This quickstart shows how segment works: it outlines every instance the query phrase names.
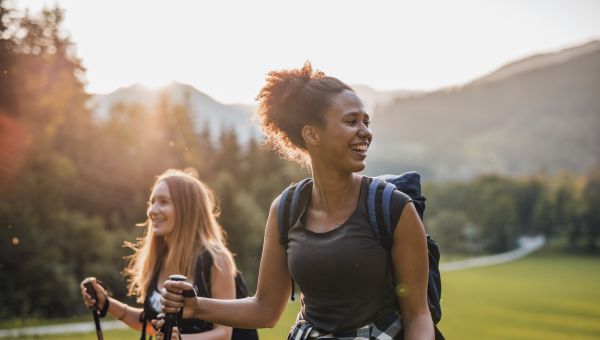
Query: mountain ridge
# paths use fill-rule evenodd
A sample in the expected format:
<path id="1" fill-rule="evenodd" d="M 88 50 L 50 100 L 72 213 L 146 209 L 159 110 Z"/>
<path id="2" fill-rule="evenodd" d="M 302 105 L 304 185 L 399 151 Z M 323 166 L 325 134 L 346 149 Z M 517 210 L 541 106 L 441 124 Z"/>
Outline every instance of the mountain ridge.
<path id="1" fill-rule="evenodd" d="M 459 86 L 448 87 L 429 92 L 409 91 L 378 91 L 366 85 L 358 84 L 351 86 L 363 100 L 367 111 L 374 117 L 372 128 L 375 137 L 369 153 L 368 173 L 373 174 L 417 169 L 430 178 L 468 178 L 481 173 L 495 172 L 513 175 L 537 173 L 541 171 L 555 172 L 566 168 L 580 173 L 600 162 L 600 108 L 600 96 L 595 95 L 600 85 L 600 41 L 594 40 L 587 43 L 553 52 L 534 55 L 508 63 L 491 73 Z M 174 103 L 181 104 L 187 99 L 197 130 L 208 124 L 216 137 L 223 128 L 235 128 L 242 142 L 250 138 L 260 139 L 259 128 L 251 122 L 256 116 L 256 104 L 223 104 L 189 85 L 175 82 L 163 90 Z M 114 91 L 109 94 L 92 96 L 91 104 L 97 117 L 105 120 L 112 105 L 119 101 L 155 106 L 159 91 L 135 84 Z M 395 150 L 394 157 L 389 157 L 388 150 Z"/>
<path id="2" fill-rule="evenodd" d="M 474 83 L 447 91 L 438 91 L 411 98 L 398 98 L 380 112 L 373 128 L 379 148 L 374 148 L 371 158 L 375 171 L 392 167 L 404 169 L 402 164 L 416 164 L 433 178 L 468 178 L 480 173 L 495 172 L 513 175 L 537 173 L 541 171 L 554 172 L 564 169 L 580 172 L 600 163 L 600 100 L 596 93 L 600 85 L 600 49 L 540 67 L 530 69 L 493 81 Z M 388 149 L 398 150 L 393 162 L 385 158 Z"/>
<path id="3" fill-rule="evenodd" d="M 93 95 L 88 102 L 88 107 L 93 111 L 96 118 L 102 120 L 107 119 L 113 106 L 119 103 L 124 103 L 128 105 L 141 105 L 149 112 L 153 112 L 159 105 L 161 96 L 166 95 L 172 104 L 188 106 L 197 132 L 202 131 L 207 123 L 209 128 L 214 132 L 213 136 L 218 137 L 220 130 L 234 127 L 241 142 L 253 138 L 259 138 L 258 129 L 252 124 L 250 116 L 233 105 L 226 105 L 221 103 L 190 85 L 173 81 L 169 85 L 158 89 L 150 89 L 139 83 L 120 88 L 108 94 Z"/>

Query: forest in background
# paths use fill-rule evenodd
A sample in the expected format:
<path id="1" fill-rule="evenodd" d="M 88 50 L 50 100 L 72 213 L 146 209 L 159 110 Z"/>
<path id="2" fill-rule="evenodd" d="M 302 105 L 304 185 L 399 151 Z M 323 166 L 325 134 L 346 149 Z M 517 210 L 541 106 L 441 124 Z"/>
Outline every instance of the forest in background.
<path id="1" fill-rule="evenodd" d="M 0 278 L 0 319 L 30 316 L 51 317 L 68 316 L 84 312 L 78 286 L 83 277 L 93 275 L 104 281 L 119 298 L 125 298 L 126 284 L 120 274 L 130 250 L 122 246 L 124 241 L 133 241 L 144 232 L 134 224 L 145 221 L 146 202 L 155 176 L 169 168 L 192 169 L 213 188 L 220 202 L 222 223 L 239 265 L 252 288 L 255 284 L 264 228 L 270 203 L 289 183 L 309 175 L 307 171 L 263 149 L 257 139 L 241 143 L 233 129 L 214 130 L 207 126 L 199 132 L 194 129 L 186 104 L 172 104 L 166 96 L 152 109 L 136 105 L 114 105 L 106 119 L 97 120 L 86 106 L 85 70 L 69 37 L 60 31 L 64 14 L 59 8 L 47 9 L 39 13 L 17 13 L 0 0 Z M 429 233 L 440 243 L 442 252 L 473 255 L 502 252 L 514 248 L 518 236 L 543 233 L 551 239 L 567 239 L 567 251 L 597 253 L 600 224 L 600 171 L 596 167 L 583 174 L 564 172 L 558 175 L 539 174 L 526 177 L 505 177 L 491 174 L 464 181 L 426 182 L 424 193 L 428 197 L 425 223 Z"/>

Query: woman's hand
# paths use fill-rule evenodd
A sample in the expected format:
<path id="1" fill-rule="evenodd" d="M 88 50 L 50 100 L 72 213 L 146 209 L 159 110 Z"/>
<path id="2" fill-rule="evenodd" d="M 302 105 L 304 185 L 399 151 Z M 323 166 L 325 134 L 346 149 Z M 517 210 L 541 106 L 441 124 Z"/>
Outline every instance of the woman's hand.
<path id="1" fill-rule="evenodd" d="M 98 284 L 95 277 L 88 277 L 83 280 L 80 284 L 81 292 L 84 303 L 88 309 L 91 309 L 97 305 L 97 308 L 101 310 L 104 305 L 107 296 L 106 292 L 103 287 Z M 98 302 L 93 298 L 91 292 L 89 292 L 85 286 L 86 283 L 91 283 L 94 290 L 95 290 L 95 294 L 98 299 Z"/>
<path id="2" fill-rule="evenodd" d="M 181 308 L 186 307 L 184 310 L 184 316 L 188 314 L 188 310 L 192 310 L 198 307 L 198 302 L 196 297 L 184 298 L 182 295 L 183 291 L 193 290 L 193 286 L 189 282 L 168 280 L 164 282 L 164 286 L 161 290 L 161 311 L 164 313 L 177 313 Z"/>
<path id="3" fill-rule="evenodd" d="M 155 320 L 151 320 L 151 324 L 153 325 L 156 330 L 156 335 L 155 333 L 156 340 L 163 340 L 165 335 L 161 332 L 161 328 L 164 324 L 164 320 L 162 319 L 153 319 Z M 171 340 L 178 340 L 180 339 L 177 326 L 172 328 Z"/>

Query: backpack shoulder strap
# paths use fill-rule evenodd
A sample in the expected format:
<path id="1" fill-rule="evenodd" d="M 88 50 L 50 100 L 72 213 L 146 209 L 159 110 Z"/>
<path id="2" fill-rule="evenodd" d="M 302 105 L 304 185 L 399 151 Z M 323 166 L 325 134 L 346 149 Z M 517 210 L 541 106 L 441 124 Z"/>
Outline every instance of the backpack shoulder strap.
<path id="1" fill-rule="evenodd" d="M 395 226 L 392 222 L 391 211 L 391 203 L 392 195 L 396 187 L 392 184 L 376 178 L 373 178 L 369 186 L 367 197 L 367 209 L 369 218 L 369 222 L 374 233 L 386 249 L 391 249 L 393 237 L 393 231 Z"/>
<path id="2" fill-rule="evenodd" d="M 280 244 L 284 246 L 287 250 L 289 228 L 293 225 L 297 216 L 297 209 L 300 192 L 304 187 L 313 182 L 309 177 L 297 183 L 293 184 L 284 190 L 280 196 L 278 211 L 278 227 L 280 235 Z"/>
<path id="3" fill-rule="evenodd" d="M 288 234 L 289 230 L 295 221 L 298 213 L 297 208 L 300 194 L 302 190 L 306 185 L 310 185 L 312 182 L 312 178 L 307 178 L 299 182 L 291 185 L 283 191 L 280 197 L 278 208 L 278 226 L 280 237 L 280 244 L 287 249 L 288 245 Z M 295 301 L 295 283 L 292 277 L 291 279 L 291 285 L 292 287 L 290 300 Z"/>
<path id="4" fill-rule="evenodd" d="M 212 256 L 208 250 L 204 250 L 197 258 L 196 262 L 194 283 L 197 288 L 197 292 L 199 296 L 206 297 L 211 297 L 211 291 L 210 286 L 211 278 Z"/>

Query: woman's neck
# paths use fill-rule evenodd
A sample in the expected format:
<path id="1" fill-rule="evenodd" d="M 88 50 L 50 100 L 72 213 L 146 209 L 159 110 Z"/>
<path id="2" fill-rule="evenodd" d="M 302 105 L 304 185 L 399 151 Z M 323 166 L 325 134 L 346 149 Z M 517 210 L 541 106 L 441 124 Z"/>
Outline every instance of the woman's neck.
<path id="1" fill-rule="evenodd" d="M 312 169 L 313 186 L 311 200 L 311 206 L 320 210 L 331 211 L 343 206 L 349 202 L 354 202 L 354 197 L 360 192 L 360 182 L 362 177 L 358 174 L 354 173 L 327 171 L 319 170 L 317 167 Z"/>
<path id="2" fill-rule="evenodd" d="M 163 267 L 167 265 L 168 264 L 166 263 L 171 261 L 170 254 L 171 250 L 170 241 L 167 237 L 163 237 L 164 247 L 162 252 L 162 256 L 159 256 L 159 261 L 161 262 L 156 264 L 160 266 Z"/>
<path id="3" fill-rule="evenodd" d="M 164 235 L 166 236 L 162 236 L 164 242 L 167 249 L 167 256 L 168 254 L 168 253 L 171 248 L 171 244 L 172 240 L 171 235 Z"/>
<path id="4" fill-rule="evenodd" d="M 167 246 L 165 250 L 164 254 L 159 260 L 160 262 L 156 264 L 160 267 L 160 271 L 162 274 L 167 273 L 169 272 L 169 268 L 173 268 L 174 264 L 173 263 L 174 259 L 172 258 L 171 249 L 167 242 Z"/>

